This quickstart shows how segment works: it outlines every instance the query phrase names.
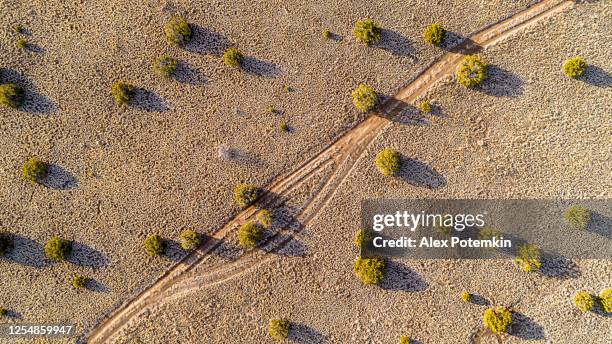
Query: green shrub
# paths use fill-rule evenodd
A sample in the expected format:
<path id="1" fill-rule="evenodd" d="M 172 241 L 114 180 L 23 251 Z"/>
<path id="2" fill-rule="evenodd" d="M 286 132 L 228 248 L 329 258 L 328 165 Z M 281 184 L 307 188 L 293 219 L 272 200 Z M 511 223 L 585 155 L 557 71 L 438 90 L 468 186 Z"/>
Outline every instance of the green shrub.
<path id="1" fill-rule="evenodd" d="M 359 257 L 355 263 L 354 267 L 354 271 L 362 282 L 365 284 L 379 284 L 383 279 L 385 275 L 385 263 L 383 259 L 377 258 L 363 258 Z"/>
<path id="2" fill-rule="evenodd" d="M 424 32 L 424 38 L 425 42 L 438 46 L 442 43 L 445 37 L 446 33 L 446 31 L 441 25 L 437 24 L 433 24 L 429 26 L 428 26 Z"/>
<path id="3" fill-rule="evenodd" d="M 19 24 L 17 24 L 12 27 L 13 32 L 20 34 L 21 34 L 25 33 L 25 29 L 23 25 Z"/>
<path id="4" fill-rule="evenodd" d="M 167 41 L 171 44 L 177 46 L 183 46 L 191 40 L 192 30 L 190 25 L 184 17 L 178 16 L 173 16 L 166 25 L 164 29 L 165 36 Z"/>
<path id="5" fill-rule="evenodd" d="M 56 236 L 49 240 L 45 245 L 44 250 L 45 254 L 50 260 L 54 261 L 58 261 L 65 260 L 70 253 L 72 249 L 70 241 L 61 238 Z"/>
<path id="6" fill-rule="evenodd" d="M 117 104 L 122 105 L 126 105 L 130 103 L 132 99 L 134 91 L 134 87 L 132 84 L 126 83 L 122 81 L 115 81 L 112 87 L 112 93 Z"/>
<path id="7" fill-rule="evenodd" d="M 88 278 L 84 276 L 80 275 L 78 275 L 74 277 L 72 281 L 72 286 L 77 289 L 81 289 L 86 288 L 87 282 L 88 282 Z"/>
<path id="8" fill-rule="evenodd" d="M 47 177 L 49 170 L 49 163 L 42 161 L 35 157 L 33 157 L 24 163 L 22 170 L 22 177 L 26 180 L 35 183 L 41 183 L 42 180 Z"/>
<path id="9" fill-rule="evenodd" d="M 378 100 L 378 96 L 376 92 L 373 88 L 369 86 L 362 82 L 352 93 L 353 102 L 356 108 L 363 112 L 366 112 L 374 108 Z"/>
<path id="10" fill-rule="evenodd" d="M 525 272 L 529 272 L 537 270 L 541 267 L 541 254 L 539 249 L 537 246 L 530 244 L 524 244 L 518 248 L 517 258 L 514 259 L 514 263 Z"/>
<path id="11" fill-rule="evenodd" d="M 564 74 L 570 77 L 575 78 L 583 76 L 585 72 L 587 65 L 584 59 L 578 56 L 579 57 L 574 57 L 569 59 L 564 62 L 563 68 Z"/>
<path id="12" fill-rule="evenodd" d="M 332 35 L 331 31 L 329 29 L 325 29 L 327 30 L 324 30 L 322 34 L 325 39 L 330 39 Z"/>
<path id="13" fill-rule="evenodd" d="M 592 215 L 591 211 L 587 208 L 583 206 L 579 205 L 575 205 L 570 207 L 565 211 L 564 216 L 565 220 L 575 229 L 586 230 L 591 219 Z"/>
<path id="14" fill-rule="evenodd" d="M 14 245 L 10 234 L 8 233 L 0 233 L 0 257 L 4 256 L 12 250 Z"/>
<path id="15" fill-rule="evenodd" d="M 573 304 L 580 310 L 583 312 L 587 312 L 594 308 L 595 303 L 595 299 L 589 292 L 585 291 L 578 291 L 574 296 L 572 300 Z"/>
<path id="16" fill-rule="evenodd" d="M 243 183 L 237 185 L 234 191 L 234 199 L 237 204 L 242 207 L 246 207 L 254 203 L 258 198 L 261 192 L 261 191 L 256 185 Z"/>
<path id="17" fill-rule="evenodd" d="M 400 339 L 399 344 L 410 344 L 411 342 L 410 337 L 408 336 L 401 336 Z"/>
<path id="18" fill-rule="evenodd" d="M 377 154 L 375 160 L 375 164 L 378 169 L 383 175 L 388 176 L 392 176 L 400 170 L 401 166 L 400 154 L 396 151 L 390 148 L 385 148 Z"/>
<path id="19" fill-rule="evenodd" d="M 229 48 L 224 52 L 223 56 L 223 60 L 224 64 L 225 64 L 232 67 L 237 67 L 241 66 L 244 57 L 243 55 L 238 49 L 234 48 Z"/>
<path id="20" fill-rule="evenodd" d="M 286 122 L 282 122 L 279 126 L 279 129 L 283 132 L 287 132 L 289 131 L 289 127 L 287 123 Z"/>
<path id="21" fill-rule="evenodd" d="M 180 234 L 181 246 L 183 249 L 187 250 L 191 250 L 197 248 L 201 243 L 201 238 L 199 234 L 193 230 L 189 229 L 187 229 Z"/>
<path id="22" fill-rule="evenodd" d="M 371 232 L 365 231 L 361 229 L 355 233 L 354 242 L 357 247 L 357 248 L 361 248 L 362 245 L 364 241 L 367 242 L 371 241 L 373 238 L 373 236 Z"/>
<path id="23" fill-rule="evenodd" d="M 487 62 L 481 57 L 477 55 L 467 55 L 460 64 L 456 72 L 457 79 L 460 84 L 467 88 L 469 88 L 477 85 L 484 81 L 487 78 L 488 66 Z"/>
<path id="24" fill-rule="evenodd" d="M 281 319 L 271 319 L 269 323 L 269 335 L 274 339 L 280 341 L 287 338 L 289 336 L 290 324 L 289 320 Z"/>
<path id="25" fill-rule="evenodd" d="M 268 228 L 271 226 L 273 219 L 271 214 L 269 210 L 263 209 L 265 210 L 261 210 L 257 213 L 256 218 L 257 222 L 264 228 Z"/>
<path id="26" fill-rule="evenodd" d="M 441 222 L 437 224 L 436 223 L 435 228 L 436 232 L 443 235 L 450 235 L 452 232 L 454 228 L 453 226 L 447 226 L 442 222 Z"/>
<path id="27" fill-rule="evenodd" d="M 259 225 L 253 221 L 249 221 L 242 225 L 239 230 L 238 236 L 239 242 L 242 247 L 247 249 L 256 247 L 263 236 L 261 229 Z"/>
<path id="28" fill-rule="evenodd" d="M 471 302 L 472 298 L 472 294 L 466 291 L 463 291 L 461 294 L 461 299 L 466 302 Z"/>
<path id="29" fill-rule="evenodd" d="M 380 26 L 371 19 L 364 19 L 356 22 L 353 30 L 353 34 L 357 40 L 368 45 L 378 41 L 380 39 L 382 30 Z"/>
<path id="30" fill-rule="evenodd" d="M 500 238 L 503 234 L 498 230 L 494 228 L 488 227 L 484 227 L 479 230 L 478 238 L 481 240 L 491 240 L 494 238 Z"/>
<path id="31" fill-rule="evenodd" d="M 157 256 L 159 256 L 163 254 L 165 247 L 165 243 L 163 239 L 158 235 L 152 235 L 148 237 L 147 237 L 144 242 L 144 248 L 148 255 L 152 257 Z"/>
<path id="32" fill-rule="evenodd" d="M 155 73 L 163 77 L 168 78 L 176 71 L 178 63 L 176 59 L 166 55 L 164 55 L 157 58 L 153 63 L 152 67 Z"/>
<path id="33" fill-rule="evenodd" d="M 277 112 L 277 110 L 271 105 L 270 105 L 266 108 L 266 112 L 270 114 L 276 114 Z"/>
<path id="34" fill-rule="evenodd" d="M 0 307 L 0 317 L 4 317 L 8 315 L 8 310 L 4 308 Z"/>
<path id="35" fill-rule="evenodd" d="M 18 39 L 16 42 L 17 49 L 18 48 L 23 50 L 27 48 L 27 41 L 23 39 Z"/>
<path id="36" fill-rule="evenodd" d="M 16 109 L 22 105 L 24 97 L 24 90 L 20 87 L 15 84 L 9 83 L 7 84 L 0 84 L 0 104 L 4 105 L 4 106 Z"/>
<path id="37" fill-rule="evenodd" d="M 599 302 L 602 310 L 607 313 L 612 313 L 612 289 L 605 289 L 600 293 L 599 298 Z"/>
<path id="38" fill-rule="evenodd" d="M 429 101 L 424 101 L 420 103 L 419 108 L 422 113 L 431 113 L 432 111 L 432 107 Z"/>
<path id="39" fill-rule="evenodd" d="M 510 311 L 504 307 L 500 307 L 487 309 L 484 313 L 483 318 L 484 325 L 492 331 L 498 334 L 507 332 L 509 328 L 512 323 L 512 315 Z"/>

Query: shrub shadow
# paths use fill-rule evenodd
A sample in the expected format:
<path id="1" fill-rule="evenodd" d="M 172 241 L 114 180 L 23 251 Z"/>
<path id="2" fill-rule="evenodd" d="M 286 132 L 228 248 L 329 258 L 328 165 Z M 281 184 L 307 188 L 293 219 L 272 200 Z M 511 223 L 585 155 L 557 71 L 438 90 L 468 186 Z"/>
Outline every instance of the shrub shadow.
<path id="1" fill-rule="evenodd" d="M 86 288 L 91 291 L 96 292 L 103 293 L 108 292 L 108 290 L 106 286 L 100 282 L 92 278 L 88 278 L 87 284 Z"/>
<path id="2" fill-rule="evenodd" d="M 443 187 L 446 185 L 446 180 L 444 176 L 428 165 L 418 160 L 402 156 L 401 159 L 401 167 L 397 176 L 401 179 L 410 184 L 417 187 L 423 187 L 431 189 L 435 189 Z"/>
<path id="3" fill-rule="evenodd" d="M 92 247 L 82 243 L 73 241 L 71 253 L 67 259 L 67 261 L 73 264 L 85 267 L 97 268 L 106 267 L 109 263 L 108 259 L 106 255 Z"/>
<path id="4" fill-rule="evenodd" d="M 54 164 L 49 164 L 48 175 L 40 182 L 44 185 L 50 188 L 58 190 L 69 190 L 78 187 L 78 180 L 71 172 L 64 168 L 58 165 Z"/>
<path id="5" fill-rule="evenodd" d="M 379 48 L 387 51 L 394 55 L 399 56 L 409 56 L 415 58 L 415 51 L 410 40 L 401 34 L 395 31 L 388 29 L 382 29 L 381 34 L 381 39 L 374 45 Z"/>
<path id="6" fill-rule="evenodd" d="M 141 88 L 136 88 L 134 92 L 134 96 L 130 103 L 131 106 L 137 109 L 149 112 L 166 112 L 169 108 L 167 102 L 159 96 L 154 92 Z"/>
<path id="7" fill-rule="evenodd" d="M 471 296 L 470 303 L 481 306 L 488 306 L 491 304 L 489 300 L 482 296 L 477 294 L 471 294 Z"/>
<path id="8" fill-rule="evenodd" d="M 277 254 L 289 257 L 303 257 L 307 255 L 308 249 L 306 245 L 295 237 L 285 234 L 279 233 L 277 236 L 279 241 L 281 242 L 280 248 L 277 250 Z"/>
<path id="9" fill-rule="evenodd" d="M 592 216 L 587 228 L 587 230 L 596 234 L 607 238 L 612 240 L 612 219 L 606 216 L 596 212 L 592 212 Z"/>
<path id="10" fill-rule="evenodd" d="M 164 257 L 172 261 L 179 261 L 188 253 L 181 246 L 179 242 L 171 239 L 164 239 L 164 244 L 165 244 L 163 256 Z"/>
<path id="11" fill-rule="evenodd" d="M 311 327 L 304 324 L 291 323 L 289 336 L 288 339 L 291 342 L 303 344 L 312 344 L 325 343 L 326 340 L 322 333 L 315 329 Z"/>
<path id="12" fill-rule="evenodd" d="M 8 308 L 6 315 L 4 315 L 8 318 L 12 319 L 19 320 L 23 319 L 22 314 L 16 311 L 9 309 Z"/>
<path id="13" fill-rule="evenodd" d="M 512 315 L 512 323 L 510 333 L 511 335 L 524 340 L 541 340 L 546 339 L 546 336 L 543 327 L 530 318 L 523 314 L 515 311 Z"/>
<path id="14" fill-rule="evenodd" d="M 197 86 L 209 84 L 208 78 L 198 69 L 193 67 L 189 62 L 185 61 L 180 61 L 175 72 L 173 74 L 173 78 L 177 81 L 181 83 Z"/>
<path id="15" fill-rule="evenodd" d="M 425 125 L 429 123 L 425 115 L 418 109 L 412 105 L 398 99 L 386 96 L 377 109 L 377 113 L 381 116 L 399 124 L 410 125 Z"/>
<path id="16" fill-rule="evenodd" d="M 276 77 L 282 74 L 282 69 L 275 64 L 264 60 L 262 60 L 252 56 L 245 56 L 242 62 L 241 67 L 247 73 L 263 77 L 267 77 L 272 78 Z"/>
<path id="17" fill-rule="evenodd" d="M 385 277 L 380 284 L 380 287 L 386 290 L 396 291 L 417 292 L 425 291 L 428 287 L 428 283 L 417 273 L 402 263 L 391 260 L 387 260 L 386 265 L 386 273 Z"/>
<path id="18" fill-rule="evenodd" d="M 26 49 L 29 51 L 39 54 L 43 54 L 45 51 L 45 49 L 41 46 L 35 43 L 27 43 L 26 45 Z"/>
<path id="19" fill-rule="evenodd" d="M 450 31 L 447 31 L 446 36 L 443 42 L 439 47 L 450 52 L 463 54 L 466 55 L 477 54 L 482 50 L 482 46 L 477 43 L 471 39 Z"/>
<path id="20" fill-rule="evenodd" d="M 542 252 L 542 264 L 538 272 L 542 275 L 546 277 L 556 278 L 560 279 L 577 278 L 581 276 L 581 271 L 579 266 L 571 260 L 555 252 Z"/>
<path id="21" fill-rule="evenodd" d="M 50 266 L 51 262 L 47 258 L 44 253 L 44 246 L 29 238 L 18 234 L 11 234 L 11 238 L 13 242 L 13 249 L 5 255 L 6 258 L 18 264 L 38 268 L 44 268 Z"/>
<path id="22" fill-rule="evenodd" d="M 57 107 L 56 104 L 44 95 L 38 92 L 36 86 L 22 74 L 10 69 L 2 69 L 0 75 L 0 83 L 13 83 L 23 88 L 24 92 L 24 99 L 22 104 L 17 110 L 35 114 L 49 114 L 57 111 Z"/>
<path id="23" fill-rule="evenodd" d="M 219 56 L 223 54 L 223 52 L 231 46 L 230 41 L 224 36 L 210 29 L 199 26 L 201 25 L 191 23 L 190 25 L 192 30 L 192 40 L 184 46 L 185 50 L 193 53 L 204 54 L 211 54 Z"/>
<path id="24" fill-rule="evenodd" d="M 240 164 L 250 165 L 263 166 L 263 162 L 261 160 L 257 155 L 238 149 L 229 147 L 225 145 L 220 145 L 218 148 L 218 157 L 222 159 Z"/>
<path id="25" fill-rule="evenodd" d="M 512 72 L 498 66 L 490 65 L 488 69 L 488 77 L 484 83 L 474 88 L 477 90 L 486 94 L 498 97 L 517 97 L 523 94 L 525 82 L 520 76 Z"/>

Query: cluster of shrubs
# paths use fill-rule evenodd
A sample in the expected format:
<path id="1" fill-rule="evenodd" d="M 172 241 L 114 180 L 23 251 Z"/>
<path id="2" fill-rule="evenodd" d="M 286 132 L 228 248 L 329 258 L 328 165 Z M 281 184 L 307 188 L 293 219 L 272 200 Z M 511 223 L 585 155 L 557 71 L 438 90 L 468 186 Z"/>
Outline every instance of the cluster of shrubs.
<path id="1" fill-rule="evenodd" d="M 591 220 L 592 215 L 591 211 L 587 208 L 583 206 L 579 205 L 575 205 L 570 207 L 565 211 L 564 216 L 565 219 L 571 227 L 582 230 L 586 230 Z"/>
<path id="2" fill-rule="evenodd" d="M 583 312 L 593 311 L 597 304 L 603 313 L 612 313 L 612 289 L 605 289 L 598 295 L 600 296 L 593 295 L 587 291 L 582 290 L 577 292 L 573 297 L 572 302 L 579 310 Z"/>
<path id="3" fill-rule="evenodd" d="M 390 148 L 385 148 L 376 155 L 375 161 L 375 165 L 380 172 L 381 173 L 386 176 L 392 176 L 396 174 L 400 170 L 401 166 L 401 158 L 400 154 L 396 151 Z"/>
<path id="4" fill-rule="evenodd" d="M 269 323 L 269 330 L 268 330 L 270 337 L 278 341 L 281 341 L 288 338 L 290 329 L 290 322 L 285 319 L 271 319 Z"/>
<path id="5" fill-rule="evenodd" d="M 514 263 L 525 272 L 529 272 L 538 270 L 541 266 L 541 254 L 540 250 L 537 246 L 530 244 L 524 244 L 518 248 L 517 256 L 518 257 L 514 259 Z"/>
<path id="6" fill-rule="evenodd" d="M 504 307 L 500 306 L 495 308 L 489 308 L 484 312 L 483 319 L 484 325 L 488 328 L 494 333 L 499 334 L 507 332 L 512 323 L 512 316 L 511 311 Z"/>
<path id="7" fill-rule="evenodd" d="M 366 112 L 374 108 L 378 101 L 378 96 L 375 90 L 371 87 L 364 83 L 361 83 L 352 93 L 353 102 L 356 108 L 363 112 Z"/>
<path id="8" fill-rule="evenodd" d="M 147 254 L 152 257 L 160 256 L 164 253 L 167 246 L 167 242 L 161 236 L 157 235 L 151 235 L 146 238 L 143 243 L 143 247 Z M 202 242 L 202 238 L 201 234 L 191 229 L 186 229 L 179 235 L 180 243 L 181 247 L 185 250 L 192 250 L 197 248 Z"/>
<path id="9" fill-rule="evenodd" d="M 22 105 L 24 97 L 24 90 L 19 86 L 13 83 L 7 83 L 5 84 L 0 84 L 0 104 L 7 107 L 15 109 L 19 108 Z"/>
<path id="10" fill-rule="evenodd" d="M 463 60 L 458 67 L 456 72 L 457 80 L 460 84 L 467 88 L 470 88 L 480 84 L 487 78 L 488 74 L 488 65 L 486 61 L 481 57 L 477 55 L 467 55 Z"/>

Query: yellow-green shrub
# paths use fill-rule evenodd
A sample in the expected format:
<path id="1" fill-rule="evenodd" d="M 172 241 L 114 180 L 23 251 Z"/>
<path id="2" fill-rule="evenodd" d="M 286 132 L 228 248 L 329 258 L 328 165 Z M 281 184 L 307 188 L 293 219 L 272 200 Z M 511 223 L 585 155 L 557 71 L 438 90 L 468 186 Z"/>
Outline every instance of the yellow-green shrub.
<path id="1" fill-rule="evenodd" d="M 121 105 L 125 105 L 129 104 L 133 96 L 134 88 L 133 84 L 126 83 L 122 81 L 115 81 L 112 87 L 112 93 L 115 100 L 117 104 Z"/>
<path id="2" fill-rule="evenodd" d="M 49 168 L 49 164 L 46 162 L 41 160 L 36 157 L 32 157 L 27 161 L 25 162 L 22 168 L 22 175 L 23 179 L 35 183 L 41 183 L 42 180 L 47 177 Z"/>
<path id="3" fill-rule="evenodd" d="M 401 163 L 400 154 L 396 151 L 390 148 L 385 148 L 377 154 L 375 160 L 375 164 L 378 169 L 383 175 L 387 176 L 391 176 L 398 172 L 401 167 Z"/>
<path id="4" fill-rule="evenodd" d="M 8 233 L 0 232 L 0 257 L 1 257 L 5 255 L 12 250 L 13 246 L 13 242 L 10 234 Z"/>
<path id="5" fill-rule="evenodd" d="M 587 65 L 585 61 L 582 57 L 577 56 L 569 59 L 564 62 L 563 68 L 564 74 L 570 77 L 575 78 L 583 76 L 585 73 Z"/>
<path id="6" fill-rule="evenodd" d="M 181 247 L 186 250 L 191 250 L 196 248 L 200 245 L 201 241 L 201 238 L 199 234 L 193 230 L 189 229 L 183 231 L 180 235 L 181 243 Z"/>
<path id="7" fill-rule="evenodd" d="M 50 239 L 45 245 L 44 250 L 45 254 L 50 260 L 54 261 L 58 261 L 65 260 L 70 253 L 72 248 L 70 241 L 61 238 L 56 236 Z"/>
<path id="8" fill-rule="evenodd" d="M 238 238 L 240 245 L 244 248 L 248 249 L 256 247 L 259 243 L 263 236 L 262 231 L 259 225 L 253 221 L 249 221 L 242 225 L 239 230 L 238 234 Z"/>
<path id="9" fill-rule="evenodd" d="M 372 43 L 376 42 L 380 39 L 382 30 L 380 26 L 371 19 L 365 19 L 356 22 L 353 30 L 353 34 L 357 40 L 368 45 Z"/>
<path id="10" fill-rule="evenodd" d="M 154 72 L 163 77 L 168 78 L 176 71 L 178 62 L 177 60 L 167 55 L 162 55 L 155 60 L 152 67 Z"/>
<path id="11" fill-rule="evenodd" d="M 472 294 L 466 291 L 463 291 L 461 294 L 461 299 L 466 302 L 470 302 L 472 299 Z"/>
<path id="12" fill-rule="evenodd" d="M 24 96 L 24 92 L 22 88 L 12 83 L 6 84 L 0 84 L 0 104 L 4 105 L 4 106 L 16 109 L 16 108 L 20 107 L 23 102 Z"/>
<path id="13" fill-rule="evenodd" d="M 425 29 L 424 34 L 424 39 L 426 43 L 432 44 L 437 46 L 441 44 L 445 37 L 446 33 L 445 29 L 440 25 L 436 23 L 437 24 L 432 24 Z"/>
<path id="14" fill-rule="evenodd" d="M 583 312 L 587 312 L 594 308 L 595 303 L 595 299 L 589 292 L 582 290 L 584 291 L 580 291 L 575 294 L 572 300 L 573 304 L 580 310 Z"/>
<path id="15" fill-rule="evenodd" d="M 72 281 L 72 286 L 77 289 L 81 289 L 85 288 L 87 283 L 88 279 L 87 277 L 80 275 L 78 275 L 74 277 Z"/>
<path id="16" fill-rule="evenodd" d="M 538 270 L 541 266 L 541 254 L 539 249 L 537 246 L 530 244 L 525 244 L 520 246 L 518 250 L 517 258 L 514 259 L 514 263 L 520 267 L 523 271 L 528 272 Z"/>
<path id="17" fill-rule="evenodd" d="M 432 112 L 432 108 L 430 102 L 428 101 L 424 101 L 420 103 L 419 108 L 422 113 L 430 113 Z"/>
<path id="18" fill-rule="evenodd" d="M 411 342 L 410 337 L 408 336 L 401 336 L 400 339 L 399 344 L 410 344 Z"/>
<path id="19" fill-rule="evenodd" d="M 579 205 L 575 205 L 570 207 L 565 211 L 564 216 L 565 219 L 573 228 L 577 229 L 586 230 L 591 219 L 592 215 L 591 211 L 587 208 L 583 206 Z"/>
<path id="20" fill-rule="evenodd" d="M 287 338 L 289 336 L 290 324 L 289 320 L 281 319 L 271 319 L 269 323 L 269 335 L 274 339 L 280 341 Z"/>
<path id="21" fill-rule="evenodd" d="M 184 17 L 178 16 L 173 16 L 169 21 L 164 28 L 164 32 L 167 40 L 170 44 L 178 46 L 182 46 L 187 43 L 191 40 L 192 32 L 191 27 Z"/>
<path id="22" fill-rule="evenodd" d="M 383 279 L 385 275 L 385 263 L 383 259 L 377 258 L 363 258 L 359 257 L 355 263 L 354 267 L 354 271 L 362 282 L 365 284 L 379 284 Z"/>
<path id="23" fill-rule="evenodd" d="M 144 242 L 144 248 L 148 255 L 152 257 L 156 256 L 160 256 L 164 251 L 165 247 L 165 243 L 163 239 L 158 235 L 152 235 L 148 237 L 147 237 Z"/>
<path id="24" fill-rule="evenodd" d="M 243 59 L 243 55 L 238 49 L 234 48 L 229 48 L 224 52 L 223 56 L 223 60 L 224 64 L 229 65 L 227 66 L 237 67 L 241 66 Z"/>
<path id="25" fill-rule="evenodd" d="M 599 298 L 599 302 L 603 311 L 607 313 L 612 313 L 612 289 L 605 289 L 600 293 Z"/>
<path id="26" fill-rule="evenodd" d="M 270 211 L 269 211 L 265 209 L 261 210 L 257 213 L 256 218 L 257 222 L 264 228 L 269 228 L 271 225 L 273 220 Z"/>
<path id="27" fill-rule="evenodd" d="M 246 207 L 254 203 L 258 198 L 260 194 L 260 189 L 255 185 L 246 183 L 242 183 L 237 185 L 234 191 L 234 199 L 237 204 L 242 207 Z"/>
<path id="28" fill-rule="evenodd" d="M 485 311 L 483 317 L 483 321 L 485 326 L 495 333 L 504 333 L 508 331 L 508 329 L 512 323 L 512 315 L 510 311 L 504 307 L 500 307 L 494 308 L 490 308 Z"/>
<path id="29" fill-rule="evenodd" d="M 469 88 L 475 86 L 479 84 L 487 78 L 488 66 L 487 62 L 481 57 L 477 55 L 467 55 L 463 60 L 458 67 L 456 74 L 458 82 L 465 87 Z"/>
<path id="30" fill-rule="evenodd" d="M 363 112 L 366 112 L 374 108 L 378 100 L 378 96 L 375 90 L 371 87 L 364 83 L 361 83 L 352 93 L 353 102 L 356 108 Z"/>

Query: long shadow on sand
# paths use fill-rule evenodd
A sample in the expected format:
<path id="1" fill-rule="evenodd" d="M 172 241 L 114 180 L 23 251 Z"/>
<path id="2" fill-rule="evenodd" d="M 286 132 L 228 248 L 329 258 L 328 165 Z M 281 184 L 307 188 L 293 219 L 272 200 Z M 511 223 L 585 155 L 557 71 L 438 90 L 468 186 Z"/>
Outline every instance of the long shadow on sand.
<path id="1" fill-rule="evenodd" d="M 387 29 L 382 29 L 380 41 L 373 46 L 387 51 L 394 55 L 399 56 L 405 56 L 416 57 L 414 49 L 410 40 L 401 34 L 395 31 Z"/>
<path id="2" fill-rule="evenodd" d="M 290 328 L 290 333 L 288 338 L 290 342 L 302 344 L 314 344 L 325 343 L 326 340 L 322 333 L 315 329 L 304 324 L 295 323 L 291 323 Z"/>
<path id="3" fill-rule="evenodd" d="M 193 67 L 189 62 L 185 61 L 180 61 L 175 72 L 173 74 L 173 78 L 177 81 L 181 83 L 190 85 L 199 86 L 209 84 L 209 81 L 205 74 L 204 74 L 198 69 Z"/>
<path id="4" fill-rule="evenodd" d="M 380 287 L 386 290 L 396 291 L 417 292 L 425 291 L 428 287 L 428 283 L 416 272 L 411 269 L 407 266 L 400 262 L 391 260 L 387 260 L 386 265 L 386 273 L 385 277 L 380 284 Z"/>
<path id="5" fill-rule="evenodd" d="M 425 115 L 418 109 L 416 107 L 401 100 L 390 97 L 383 96 L 385 100 L 381 102 L 380 106 L 378 106 L 378 111 L 379 115 L 391 121 L 405 125 L 427 125 L 429 123 Z"/>
<path id="6" fill-rule="evenodd" d="M 51 262 L 46 257 L 44 253 L 44 246 L 36 241 L 34 240 L 19 234 L 11 234 L 11 238 L 13 243 L 13 249 L 5 255 L 5 258 L 18 264 L 38 268 L 44 268 L 50 266 Z"/>
<path id="7" fill-rule="evenodd" d="M 42 184 L 50 188 L 58 190 L 68 190 L 72 189 L 77 188 L 79 184 L 77 179 L 71 172 L 64 168 L 58 165 L 54 164 L 50 164 L 47 177 L 42 181 Z"/>
<path id="8" fill-rule="evenodd" d="M 415 159 L 401 156 L 401 167 L 397 177 L 412 185 L 418 187 L 423 187 L 431 189 L 435 189 L 443 187 L 446 185 L 446 178 L 434 169 L 421 161 Z"/>
<path id="9" fill-rule="evenodd" d="M 72 243 L 72 250 L 67 260 L 69 262 L 76 265 L 85 267 L 98 268 L 106 267 L 109 263 L 109 261 L 105 254 L 86 244 L 74 241 Z"/>
<path id="10" fill-rule="evenodd" d="M 500 97 L 517 97 L 523 94 L 525 82 L 520 76 L 512 72 L 498 66 L 490 65 L 488 69 L 488 77 L 484 83 L 474 89 L 489 95 Z"/>
<path id="11" fill-rule="evenodd" d="M 272 78 L 282 75 L 282 69 L 274 63 L 270 62 L 251 56 L 245 56 L 242 62 L 241 68 L 246 72 L 254 75 L 263 77 Z"/>
<path id="12" fill-rule="evenodd" d="M 17 110 L 33 114 L 50 114 L 55 112 L 58 110 L 56 104 L 46 96 L 38 92 L 35 84 L 23 75 L 23 74 L 11 69 L 2 69 L 0 72 L 0 83 L 13 83 L 23 88 L 24 90 L 24 98 L 23 103 Z"/>
<path id="13" fill-rule="evenodd" d="M 108 292 L 108 290 L 106 286 L 99 281 L 91 278 L 87 281 L 87 285 L 86 288 L 91 291 L 96 292 L 103 293 Z"/>
<path id="14" fill-rule="evenodd" d="M 203 27 L 197 24 L 191 24 L 192 34 L 192 40 L 184 46 L 186 50 L 194 53 L 203 54 L 210 54 L 218 56 L 222 55 L 224 51 L 231 46 L 231 42 L 224 36 L 208 28 Z"/>
<path id="15" fill-rule="evenodd" d="M 541 340 L 546 339 L 546 336 L 543 327 L 536 323 L 535 321 L 523 314 L 515 311 L 512 315 L 512 325 L 509 333 L 513 336 L 517 337 L 524 340 Z"/>
<path id="16" fill-rule="evenodd" d="M 587 230 L 596 234 L 612 240 L 612 219 L 606 216 L 596 212 L 592 212 L 592 216 L 587 228 Z"/>
<path id="17" fill-rule="evenodd" d="M 161 97 L 154 92 L 141 88 L 136 88 L 134 92 L 134 97 L 129 105 L 137 109 L 149 112 L 166 112 L 169 108 L 168 103 Z"/>

